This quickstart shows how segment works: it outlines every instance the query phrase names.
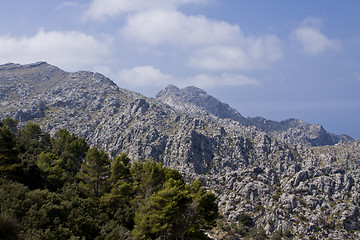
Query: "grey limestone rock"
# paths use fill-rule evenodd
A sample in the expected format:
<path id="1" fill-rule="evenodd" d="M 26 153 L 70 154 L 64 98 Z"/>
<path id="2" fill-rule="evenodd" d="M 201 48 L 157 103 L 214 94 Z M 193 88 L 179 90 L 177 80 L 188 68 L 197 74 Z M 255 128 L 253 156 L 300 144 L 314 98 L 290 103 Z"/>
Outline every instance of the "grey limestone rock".
<path id="1" fill-rule="evenodd" d="M 227 222 L 236 222 L 244 211 L 251 216 L 256 226 L 265 229 L 269 236 L 276 230 L 284 231 L 289 229 L 296 239 L 307 239 L 306 236 L 312 236 L 318 239 L 329 239 L 356 238 L 359 229 L 360 179 L 360 142 L 345 136 L 337 136 L 329 133 L 319 125 L 309 125 L 300 120 L 291 119 L 280 122 L 271 121 L 261 118 L 245 118 L 229 106 L 212 97 L 202 90 L 194 87 L 180 89 L 174 86 L 169 86 L 158 94 L 156 98 L 148 98 L 137 93 L 117 87 L 111 80 L 100 74 L 85 71 L 70 73 L 43 62 L 28 65 L 8 64 L 0 65 L 0 118 L 10 117 L 17 119 L 21 127 L 29 121 L 40 124 L 43 129 L 53 134 L 60 128 L 67 128 L 70 132 L 86 138 L 89 143 L 105 149 L 113 157 L 125 151 L 132 160 L 153 159 L 180 171 L 187 181 L 199 179 L 218 196 L 221 213 Z"/>
<path id="2" fill-rule="evenodd" d="M 299 143 L 307 144 L 313 146 L 333 145 L 342 142 L 348 143 L 354 141 L 351 137 L 344 135 L 335 135 L 328 132 L 320 125 L 318 124 L 311 125 L 297 119 L 290 119 L 279 122 L 265 119 L 261 117 L 249 118 L 251 117 L 245 118 L 238 112 L 227 104 L 223 103 L 217 99 L 209 95 L 203 90 L 192 86 L 180 89 L 172 85 L 170 85 L 156 95 L 156 99 L 173 107 L 177 110 L 194 116 L 201 115 L 223 119 L 230 119 L 247 126 L 254 126 L 260 130 L 266 132 L 272 136 L 292 144 Z"/>

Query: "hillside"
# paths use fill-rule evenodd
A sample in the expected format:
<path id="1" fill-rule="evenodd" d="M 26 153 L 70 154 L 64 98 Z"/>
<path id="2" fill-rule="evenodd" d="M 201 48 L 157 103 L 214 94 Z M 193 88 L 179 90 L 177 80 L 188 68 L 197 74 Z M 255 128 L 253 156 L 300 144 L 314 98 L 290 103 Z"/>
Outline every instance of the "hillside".
<path id="1" fill-rule="evenodd" d="M 272 136 L 284 142 L 291 143 L 291 144 L 300 143 L 312 146 L 334 145 L 338 143 L 348 143 L 353 141 L 353 139 L 346 135 L 335 135 L 327 131 L 319 124 L 310 125 L 299 119 L 288 119 L 280 122 L 269 120 L 261 117 L 249 118 L 244 118 L 239 112 L 232 108 L 227 104 L 223 103 L 219 100 L 209 95 L 204 91 L 195 87 L 189 87 L 182 89 L 180 89 L 173 85 L 169 85 L 163 90 L 157 94 L 156 99 L 171 106 L 176 110 L 194 116 L 192 117 L 203 116 L 210 116 L 214 118 L 225 119 L 230 119 L 238 122 L 246 126 L 255 126 L 258 130 L 263 131 Z"/>
<path id="2" fill-rule="evenodd" d="M 318 124 L 312 125 L 293 119 L 277 122 L 260 118 L 245 118 L 234 109 L 195 87 L 181 89 L 170 85 L 154 98 L 149 98 L 117 86 L 109 79 L 100 74 L 85 71 L 69 73 L 43 62 L 28 65 L 8 64 L 0 66 L 0 120 L 9 117 L 19 120 L 21 126 L 30 121 L 40 124 L 43 129 L 53 134 L 60 128 L 65 128 L 81 137 L 85 137 L 90 144 L 103 148 L 113 157 L 125 151 L 131 159 L 153 159 L 179 171 L 188 179 L 200 179 L 218 196 L 220 209 L 225 223 L 220 225 L 212 234 L 218 238 L 226 239 L 226 233 L 241 236 L 242 216 L 247 213 L 255 227 L 264 229 L 268 237 L 281 232 L 297 238 L 336 239 L 360 237 L 359 208 L 360 201 L 359 184 L 360 175 L 359 166 L 360 143 L 344 135 L 338 136 L 328 132 Z"/>
<path id="3" fill-rule="evenodd" d="M 11 130 L 17 123 L 11 119 L 0 121 L 0 234 L 0 239 L 5 240 L 36 239 L 133 239 L 186 239 L 190 239 L 197 235 L 199 239 L 209 239 L 206 235 L 206 231 L 216 225 L 219 214 L 215 195 L 204 189 L 200 181 L 186 183 L 178 171 L 166 168 L 160 163 L 149 160 L 144 162 L 132 161 L 124 153 L 112 159 L 106 153 L 95 146 L 89 147 L 84 138 L 80 138 L 64 129 L 59 129 L 52 138 L 36 124 L 30 123 L 14 132 Z"/>

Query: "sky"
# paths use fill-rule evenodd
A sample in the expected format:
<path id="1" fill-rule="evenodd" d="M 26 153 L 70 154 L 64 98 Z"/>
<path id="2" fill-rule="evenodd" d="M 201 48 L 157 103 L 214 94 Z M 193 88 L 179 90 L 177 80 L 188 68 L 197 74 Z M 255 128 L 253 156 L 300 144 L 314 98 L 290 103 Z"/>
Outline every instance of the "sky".
<path id="1" fill-rule="evenodd" d="M 261 116 L 268 119 L 280 121 L 290 118 L 297 118 L 312 124 L 319 123 L 327 130 L 336 134 L 347 134 L 360 140 L 360 0 L 304 0 L 300 1 L 278 0 L 108 0 L 13 0 L 2 1 L 0 11 L 0 64 L 11 62 L 23 64 L 44 61 L 70 72 L 85 70 L 99 72 L 110 78 L 119 86 L 153 97 L 170 83 L 179 87 L 196 86 L 236 109 L 245 117 Z"/>

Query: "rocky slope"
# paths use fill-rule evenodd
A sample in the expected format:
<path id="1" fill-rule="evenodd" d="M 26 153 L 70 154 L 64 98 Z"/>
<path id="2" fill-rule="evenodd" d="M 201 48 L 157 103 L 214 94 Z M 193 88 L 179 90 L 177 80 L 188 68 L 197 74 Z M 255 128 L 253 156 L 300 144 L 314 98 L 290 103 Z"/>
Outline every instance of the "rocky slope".
<path id="1" fill-rule="evenodd" d="M 249 118 L 251 117 L 245 118 L 237 111 L 228 105 L 209 95 L 204 91 L 195 87 L 187 87 L 183 89 L 180 89 L 173 85 L 169 85 L 163 90 L 157 94 L 156 99 L 169 105 L 178 111 L 191 115 L 195 117 L 200 116 L 208 116 L 213 118 L 226 119 L 231 119 L 247 126 L 254 126 L 258 129 L 285 142 L 293 144 L 298 143 L 306 144 L 312 146 L 334 145 L 341 142 L 346 143 L 353 142 L 352 138 L 346 135 L 335 135 L 326 131 L 321 125 L 317 124 L 311 125 L 297 119 L 290 119 L 279 122 L 270 120 L 261 117 Z"/>
<path id="2" fill-rule="evenodd" d="M 159 93 L 155 99 L 146 97 L 128 90 L 119 88 L 109 79 L 100 74 L 87 72 L 68 73 L 46 63 L 39 63 L 26 65 L 8 64 L 0 66 L 0 118 L 11 117 L 19 120 L 22 125 L 28 120 L 38 123 L 45 129 L 53 133 L 61 127 L 86 138 L 90 143 L 103 148 L 113 156 L 125 151 L 132 159 L 154 159 L 169 167 L 178 169 L 189 179 L 199 178 L 218 195 L 220 207 L 225 221 L 237 223 L 241 220 L 241 215 L 245 213 L 250 216 L 256 227 L 264 229 L 269 236 L 278 230 L 283 231 L 289 230 L 293 237 L 303 239 L 314 237 L 320 239 L 339 239 L 360 237 L 359 232 L 360 177 L 359 168 L 360 143 L 345 136 L 336 136 L 326 131 L 319 125 L 310 125 L 298 120 L 288 120 L 279 123 L 259 118 L 251 119 L 242 117 L 238 112 L 199 89 L 192 87 L 181 89 L 171 86 Z"/>

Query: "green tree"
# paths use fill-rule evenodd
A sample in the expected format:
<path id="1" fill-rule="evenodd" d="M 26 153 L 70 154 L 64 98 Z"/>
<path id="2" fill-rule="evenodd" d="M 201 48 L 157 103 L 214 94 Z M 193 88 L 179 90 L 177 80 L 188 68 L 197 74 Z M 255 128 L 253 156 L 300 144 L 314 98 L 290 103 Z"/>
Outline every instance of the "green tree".
<path id="1" fill-rule="evenodd" d="M 47 133 L 43 132 L 38 124 L 30 123 L 28 123 L 25 127 L 25 128 L 19 130 L 17 136 L 17 141 L 19 145 L 20 152 L 27 158 L 32 157 L 32 159 L 36 161 L 36 157 L 40 152 L 44 151 L 48 151 L 50 147 L 50 135 Z"/>
<path id="2" fill-rule="evenodd" d="M 20 165 L 21 167 L 20 161 L 18 157 L 18 151 L 16 145 L 15 137 L 11 131 L 9 127 L 0 122 L 0 173 L 0 177 L 8 177 L 12 179 L 16 178 L 20 173 Z"/>
<path id="3" fill-rule="evenodd" d="M 179 171 L 164 168 L 162 164 L 151 161 L 144 162 L 146 163 L 135 162 L 131 170 L 132 176 L 134 180 L 134 185 L 135 197 L 132 201 L 135 210 L 134 223 L 134 228 L 132 232 L 134 238 L 141 239 L 208 239 L 204 232 L 213 227 L 218 216 L 218 210 L 215 195 L 205 190 L 201 185 L 201 181 L 196 181 L 191 184 L 185 184 Z"/>
<path id="4" fill-rule="evenodd" d="M 0 125 L 3 124 L 9 127 L 13 134 L 16 135 L 17 131 L 18 120 L 16 120 L 9 118 L 4 119 L 2 120 Z"/>
<path id="5" fill-rule="evenodd" d="M 108 179 L 110 175 L 110 161 L 107 153 L 104 152 L 104 150 L 99 150 L 96 146 L 89 149 L 86 156 L 85 162 L 81 166 L 81 171 L 77 175 L 80 180 L 80 187 L 88 193 L 96 197 L 99 197 L 105 193 L 109 188 Z"/>
<path id="6" fill-rule="evenodd" d="M 21 202 L 24 201 L 28 189 L 24 186 L 18 183 L 15 183 L 10 180 L 6 179 L 0 179 L 0 210 L 1 208 L 0 215 L 0 239 L 9 240 L 14 239 L 19 239 L 18 236 L 22 226 L 19 222 L 21 216 L 25 215 L 27 213 L 21 207 Z"/>
<path id="7" fill-rule="evenodd" d="M 42 131 L 37 124 L 28 124 L 25 128 L 18 130 L 17 136 L 9 127 L 12 123 L 6 124 L 0 121 L 0 164 L 1 172 L 6 178 L 0 178 L 0 239 L 130 239 L 130 234 L 137 239 L 208 239 L 204 232 L 214 225 L 218 212 L 215 196 L 203 188 L 200 181 L 196 181 L 191 184 L 186 184 L 178 171 L 166 168 L 160 163 L 154 161 L 136 162 L 132 163 L 126 154 L 122 154 L 111 161 L 105 152 L 95 147 L 89 149 L 84 139 L 70 133 L 66 130 L 59 130 L 51 140 L 48 134 Z M 24 178 L 13 178 L 8 176 L 21 176 L 15 171 L 18 167 L 25 170 Z"/>
<path id="8" fill-rule="evenodd" d="M 102 207 L 105 207 L 106 211 L 110 218 L 115 220 L 118 224 L 127 228 L 131 230 L 134 226 L 134 215 L 135 209 L 132 203 L 132 199 L 134 199 L 134 193 L 132 184 L 122 180 L 119 180 L 117 183 L 112 185 L 111 192 L 104 194 L 100 199 Z"/>
<path id="9" fill-rule="evenodd" d="M 67 226 L 70 228 L 74 235 L 80 237 L 77 239 L 96 239 L 100 235 L 101 227 L 105 225 L 109 220 L 106 214 L 103 213 L 98 200 L 91 197 L 86 198 L 82 198 L 76 195 L 71 201 L 71 210 L 69 213 L 67 220 Z"/>
<path id="10" fill-rule="evenodd" d="M 131 177 L 130 169 L 131 167 L 130 160 L 125 153 L 122 153 L 122 154 L 114 159 L 111 165 L 111 176 L 110 180 L 112 184 L 118 184 L 116 183 L 120 180 L 123 180 L 127 182 L 129 182 Z"/>
<path id="11" fill-rule="evenodd" d="M 178 180 L 170 179 L 163 184 L 163 188 L 159 191 L 153 194 L 149 199 L 140 206 L 135 215 L 135 226 L 133 232 L 132 232 L 135 239 L 182 239 L 184 236 L 184 231 L 183 224 L 185 220 L 184 211 L 191 200 L 186 194 L 183 183 Z"/>
<path id="12" fill-rule="evenodd" d="M 146 202 L 150 197 L 153 193 L 159 191 L 162 187 L 162 185 L 165 181 L 165 173 L 164 168 L 162 164 L 154 161 L 148 161 L 142 162 L 138 161 L 133 163 L 131 170 L 131 175 L 133 180 L 134 190 L 136 193 L 136 203 L 140 204 L 144 201 Z"/>
<path id="13" fill-rule="evenodd" d="M 86 156 L 86 154 L 89 148 L 84 138 L 80 138 L 74 134 L 70 134 L 66 129 L 59 129 L 54 135 L 51 139 L 51 144 L 52 150 L 51 148 L 52 153 L 59 157 L 60 160 L 58 162 L 60 167 L 65 172 L 63 177 L 65 181 L 73 181 L 81 166 Z"/>
<path id="14" fill-rule="evenodd" d="M 87 142 L 86 144 L 85 138 L 78 138 L 75 134 L 71 134 L 65 129 L 59 129 L 54 135 L 51 139 L 52 152 L 58 156 L 63 160 L 63 166 L 67 172 L 71 172 L 75 175 L 79 170 L 89 148 Z"/>
<path id="15" fill-rule="evenodd" d="M 67 180 L 71 180 L 71 176 L 69 176 L 63 167 L 63 160 L 56 155 L 50 152 L 41 152 L 37 157 L 37 166 L 44 172 L 44 176 L 45 182 L 46 187 L 52 190 L 55 190 L 63 186 L 64 182 Z"/>
<path id="16" fill-rule="evenodd" d="M 193 236 L 197 236 L 198 239 L 208 239 L 204 233 L 204 232 L 212 228 L 216 225 L 216 221 L 219 216 L 218 207 L 216 200 L 216 196 L 211 192 L 207 191 L 203 188 L 200 180 L 197 180 L 187 185 L 187 190 L 192 201 L 185 212 L 186 218 L 187 219 L 184 223 L 184 229 L 186 227 L 185 236 L 189 237 Z"/>
<path id="17" fill-rule="evenodd" d="M 37 156 L 42 152 L 46 152 L 50 151 L 50 135 L 42 131 L 39 125 L 32 123 L 28 123 L 24 128 L 19 130 L 16 137 L 17 145 L 19 152 L 19 157 L 21 160 L 22 168 L 24 173 L 22 183 L 28 186 L 32 189 L 41 188 L 43 187 L 43 181 L 41 171 L 36 164 L 37 160 Z"/>
<path id="18" fill-rule="evenodd" d="M 111 186 L 111 190 L 109 193 L 105 193 L 101 198 L 102 205 L 106 207 L 108 214 L 114 219 L 122 226 L 124 226 L 129 229 L 132 229 L 134 225 L 133 219 L 134 217 L 134 211 L 132 206 L 131 201 L 134 197 L 133 183 L 130 171 L 131 167 L 130 159 L 124 153 L 114 159 L 111 165 L 111 175 L 110 180 Z"/>
<path id="19" fill-rule="evenodd" d="M 18 235 L 19 231 L 19 225 L 16 220 L 10 216 L 6 216 L 5 214 L 0 214 L 0 239 L 5 240 L 15 240 L 19 239 Z"/>

